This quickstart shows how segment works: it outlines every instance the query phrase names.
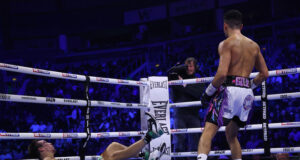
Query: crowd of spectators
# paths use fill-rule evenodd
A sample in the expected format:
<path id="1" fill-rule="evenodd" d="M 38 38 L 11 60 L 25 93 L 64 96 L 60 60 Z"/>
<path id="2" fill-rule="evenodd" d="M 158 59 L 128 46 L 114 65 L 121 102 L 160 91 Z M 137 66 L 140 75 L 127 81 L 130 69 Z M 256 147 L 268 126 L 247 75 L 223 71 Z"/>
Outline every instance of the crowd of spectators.
<path id="1" fill-rule="evenodd" d="M 46 133 L 53 132 L 60 133 L 85 132 L 84 127 L 84 113 L 85 109 L 83 107 L 75 106 L 47 105 L 6 102 L 0 102 L 1 108 L 0 132 L 23 132 Z M 1 79 L 4 84 L 0 86 L 2 93 L 37 96 L 46 97 L 50 97 L 78 99 L 84 99 L 84 94 L 85 84 L 79 82 L 26 75 L 20 75 L 16 73 L 1 71 Z M 91 109 L 91 132 L 105 132 L 141 130 L 140 125 L 139 110 L 135 109 L 120 109 L 101 107 L 96 107 Z M 98 84 L 91 84 L 89 89 L 90 99 L 95 100 L 118 102 L 139 103 L 139 94 L 138 87 L 131 87 L 118 85 Z M 88 64 L 74 64 L 61 66 L 62 68 L 48 65 L 48 63 L 29 67 L 70 73 L 94 75 L 94 76 L 120 78 L 114 76 L 120 66 L 128 62 L 128 60 L 115 62 L 110 60 L 108 63 L 100 63 L 96 65 Z M 0 159 L 19 159 L 27 156 L 26 146 L 31 142 L 28 140 L 16 140 L 6 141 L 0 142 Z M 81 140 L 75 140 L 70 139 L 66 140 L 49 140 L 58 148 L 56 156 L 73 155 L 78 155 Z M 88 154 L 98 154 L 104 151 L 107 145 L 113 141 L 117 141 L 123 144 L 130 144 L 138 139 L 137 138 L 116 138 L 91 140 L 90 144 L 96 146 L 88 148 Z"/>
<path id="2" fill-rule="evenodd" d="M 149 71 L 144 71 L 133 77 L 127 77 L 140 66 L 147 62 L 142 60 L 134 60 L 134 57 L 104 61 L 82 62 L 77 62 L 57 65 L 53 62 L 33 64 L 18 64 L 36 68 L 78 74 L 95 76 L 138 80 L 142 77 L 146 77 L 154 75 L 166 75 L 166 71 L 178 62 L 183 62 L 184 59 L 191 56 L 198 60 L 199 69 L 198 77 L 202 77 L 213 76 L 217 70 L 218 62 L 217 45 L 220 38 L 218 37 L 211 41 L 197 39 L 185 41 L 169 43 L 164 55 L 166 61 L 157 61 Z M 84 108 L 76 106 L 63 106 L 4 102 L 0 101 L 1 112 L 0 113 L 0 132 L 84 132 Z M 2 84 L 0 87 L 0 93 L 65 98 L 80 99 L 84 99 L 84 83 L 58 79 L 33 76 L 1 71 L 0 79 Z M 135 109 L 121 109 L 101 107 L 91 109 L 91 132 L 98 132 L 131 131 L 140 131 L 140 118 L 139 110 Z M 90 96 L 92 100 L 99 100 L 117 102 L 139 103 L 139 87 L 103 84 L 91 84 L 89 91 Z M 279 47 L 277 43 L 271 43 L 266 46 L 262 46 L 262 52 L 265 56 L 269 70 L 299 67 L 299 49 L 295 48 L 293 43 Z M 299 122 L 299 100 L 295 99 L 289 99 L 283 100 L 268 101 L 269 111 L 270 123 L 287 122 Z M 270 77 L 267 81 L 268 94 L 295 92 L 299 90 L 299 74 L 276 77 Z M 31 140 L 0 140 L 0 159 L 20 159 L 28 156 L 26 149 Z M 300 132 L 298 129 L 272 129 L 269 135 L 270 137 L 271 147 L 281 147 L 296 146 L 299 144 Z M 110 142 L 115 141 L 128 145 L 136 141 L 138 137 L 131 138 L 120 138 L 94 139 L 90 140 L 87 154 L 92 155 L 99 155 Z M 78 155 L 81 140 L 73 139 L 69 139 L 63 140 L 59 139 L 57 140 L 49 140 L 57 147 L 57 152 L 56 156 L 67 156 Z M 239 136 L 241 140 L 242 148 L 263 148 L 262 131 L 248 131 L 246 132 L 240 132 Z M 249 124 L 256 124 L 261 123 L 262 110 L 260 102 L 255 102 L 250 118 Z M 213 150 L 218 149 L 229 149 L 224 140 L 224 133 L 219 133 L 213 141 Z M 203 121 L 206 110 L 205 108 L 200 110 L 199 115 Z M 259 88 L 255 91 L 255 95 L 259 95 L 261 92 Z M 271 50 L 274 54 L 270 54 Z"/>

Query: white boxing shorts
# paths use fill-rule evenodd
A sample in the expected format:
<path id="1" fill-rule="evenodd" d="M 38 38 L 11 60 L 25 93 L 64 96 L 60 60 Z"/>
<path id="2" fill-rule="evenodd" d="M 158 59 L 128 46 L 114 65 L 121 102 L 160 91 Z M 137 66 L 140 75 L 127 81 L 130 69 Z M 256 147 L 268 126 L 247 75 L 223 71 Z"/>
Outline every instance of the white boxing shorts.
<path id="1" fill-rule="evenodd" d="M 244 127 L 248 119 L 248 116 L 253 104 L 254 98 L 253 92 L 250 86 L 250 82 L 249 78 L 232 76 L 228 76 L 226 82 L 219 89 L 211 101 L 209 105 L 209 109 L 205 120 L 219 126 L 226 125 L 231 121 L 235 121 L 239 127 Z"/>

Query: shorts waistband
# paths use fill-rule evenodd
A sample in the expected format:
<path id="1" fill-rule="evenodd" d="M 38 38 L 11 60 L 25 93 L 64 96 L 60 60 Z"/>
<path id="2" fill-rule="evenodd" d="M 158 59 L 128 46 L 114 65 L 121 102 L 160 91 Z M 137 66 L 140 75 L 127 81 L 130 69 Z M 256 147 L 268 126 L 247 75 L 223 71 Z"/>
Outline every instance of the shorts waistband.
<path id="1" fill-rule="evenodd" d="M 250 78 L 245 77 L 233 76 L 227 76 L 225 82 L 224 81 L 224 86 L 233 86 L 245 88 L 250 88 L 251 86 L 250 82 Z"/>

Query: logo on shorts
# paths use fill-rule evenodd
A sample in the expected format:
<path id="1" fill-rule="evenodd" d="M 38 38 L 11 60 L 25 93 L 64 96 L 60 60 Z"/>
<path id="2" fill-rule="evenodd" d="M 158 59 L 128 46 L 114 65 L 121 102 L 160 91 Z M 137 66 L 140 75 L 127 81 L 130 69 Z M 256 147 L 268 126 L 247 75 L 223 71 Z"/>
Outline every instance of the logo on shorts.
<path id="1" fill-rule="evenodd" d="M 246 110 L 248 110 L 252 108 L 253 101 L 254 99 L 252 95 L 247 95 L 245 99 L 243 104 L 243 108 Z"/>
<path id="2" fill-rule="evenodd" d="M 236 77 L 235 80 L 235 85 L 238 86 L 245 87 L 249 87 L 250 86 L 250 82 L 249 79 L 242 77 Z"/>

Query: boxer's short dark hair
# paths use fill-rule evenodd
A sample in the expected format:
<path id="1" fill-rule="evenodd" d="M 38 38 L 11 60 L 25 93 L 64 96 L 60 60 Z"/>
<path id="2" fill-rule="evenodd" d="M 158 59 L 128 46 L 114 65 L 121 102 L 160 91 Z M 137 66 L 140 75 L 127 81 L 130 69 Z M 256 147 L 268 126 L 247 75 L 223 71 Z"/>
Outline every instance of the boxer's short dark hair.
<path id="1" fill-rule="evenodd" d="M 237 10 L 230 10 L 225 13 L 223 18 L 225 23 L 229 25 L 230 28 L 240 28 L 242 24 L 242 13 Z"/>
<path id="2" fill-rule="evenodd" d="M 40 158 L 40 154 L 38 149 L 40 149 L 38 148 L 42 146 L 36 142 L 38 142 L 38 140 L 33 140 L 29 146 L 28 147 L 28 152 L 30 157 L 33 158 Z"/>

